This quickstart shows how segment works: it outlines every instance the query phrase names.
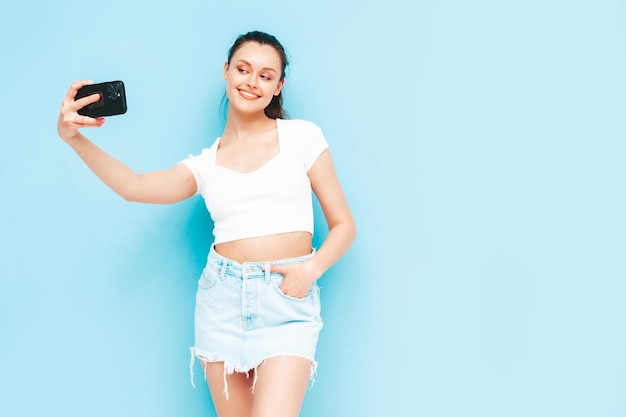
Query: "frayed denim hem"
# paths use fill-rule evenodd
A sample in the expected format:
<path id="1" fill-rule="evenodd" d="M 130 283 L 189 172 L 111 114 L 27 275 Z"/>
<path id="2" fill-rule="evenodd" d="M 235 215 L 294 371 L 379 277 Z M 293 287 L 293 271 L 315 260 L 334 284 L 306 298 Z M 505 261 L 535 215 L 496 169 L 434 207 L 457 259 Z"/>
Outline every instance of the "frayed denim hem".
<path id="1" fill-rule="evenodd" d="M 223 374 L 224 388 L 223 392 L 227 400 L 229 399 L 228 389 L 228 385 L 226 377 L 227 374 L 233 374 L 234 372 L 246 374 L 248 378 L 250 371 L 254 371 L 254 380 L 251 389 L 253 394 L 257 379 L 257 368 L 263 363 L 265 359 L 278 356 L 296 356 L 305 357 L 300 355 L 296 355 L 292 353 L 286 353 L 278 352 L 268 356 L 252 366 L 244 366 L 223 360 L 218 354 L 208 354 L 199 350 L 194 348 L 190 348 L 191 357 L 189 366 L 190 370 L 191 384 L 194 388 L 196 388 L 194 380 L 194 368 L 195 358 L 198 357 L 201 361 L 206 381 L 206 364 L 212 362 L 224 362 L 224 372 Z M 315 383 L 317 374 L 318 362 L 311 360 L 310 389 Z M 311 358 L 304 358 L 309 360 Z"/>

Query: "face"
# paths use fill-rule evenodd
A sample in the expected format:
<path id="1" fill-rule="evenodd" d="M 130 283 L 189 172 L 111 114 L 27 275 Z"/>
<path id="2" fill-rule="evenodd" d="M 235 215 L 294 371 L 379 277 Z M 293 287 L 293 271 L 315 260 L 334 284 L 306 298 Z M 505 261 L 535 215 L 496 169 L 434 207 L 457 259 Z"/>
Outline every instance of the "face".
<path id="1" fill-rule="evenodd" d="M 279 55 L 271 45 L 262 45 L 255 42 L 246 42 L 233 54 L 230 64 L 225 62 L 224 77 L 226 81 L 226 91 L 230 107 L 246 113 L 263 111 L 269 104 L 274 96 L 278 95 L 282 88 L 284 80 L 281 80 L 281 72 L 282 64 Z"/>

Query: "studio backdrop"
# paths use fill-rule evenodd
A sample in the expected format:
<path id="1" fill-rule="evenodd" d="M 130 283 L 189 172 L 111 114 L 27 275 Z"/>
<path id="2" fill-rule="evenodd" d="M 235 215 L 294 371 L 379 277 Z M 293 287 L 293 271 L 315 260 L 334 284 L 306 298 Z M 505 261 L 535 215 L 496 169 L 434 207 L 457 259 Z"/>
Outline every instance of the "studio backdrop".
<path id="1" fill-rule="evenodd" d="M 437 1 L 431 0 L 268 2 L 110 0 L 103 2 L 13 0 L 0 4 L 1 97 L 0 101 L 0 416 L 110 416 L 195 417 L 215 415 L 199 363 L 195 361 L 193 389 L 189 366 L 196 284 L 211 243 L 212 223 L 199 196 L 171 206 L 128 204 L 103 185 L 56 135 L 56 122 L 62 98 L 73 80 L 124 80 L 128 99 L 128 113 L 108 118 L 103 128 L 83 132 L 97 144 L 137 172 L 166 168 L 212 144 L 224 127 L 222 70 L 228 49 L 238 34 L 257 29 L 272 33 L 285 45 L 291 61 L 284 91 L 288 117 L 311 120 L 323 129 L 358 227 L 358 238 L 347 254 L 320 279 L 324 325 L 317 351 L 319 373 L 304 402 L 302 417 L 504 417 L 617 417 L 626 415 L 626 303 L 625 139 L 626 3 L 617 0 Z M 316 202 L 315 245 L 320 245 L 328 230 Z"/>

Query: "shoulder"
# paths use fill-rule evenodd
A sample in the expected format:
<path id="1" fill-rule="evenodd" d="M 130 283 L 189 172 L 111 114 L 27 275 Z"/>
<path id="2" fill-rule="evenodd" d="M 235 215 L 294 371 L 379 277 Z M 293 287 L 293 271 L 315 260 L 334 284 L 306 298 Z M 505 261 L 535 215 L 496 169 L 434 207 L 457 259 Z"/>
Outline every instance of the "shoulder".
<path id="1" fill-rule="evenodd" d="M 282 142 L 295 142 L 299 145 L 294 146 L 307 146 L 306 143 L 323 143 L 327 145 L 322 129 L 316 124 L 310 121 L 299 119 L 292 119 L 288 120 L 284 119 L 277 119 L 278 134 Z"/>
<path id="2" fill-rule="evenodd" d="M 298 135 L 317 134 L 321 134 L 321 129 L 318 125 L 313 122 L 301 119 L 277 119 L 277 125 L 279 129 L 285 132 Z"/>
<path id="3" fill-rule="evenodd" d="M 304 161 L 307 171 L 317 158 L 328 146 L 328 144 L 322 132 L 321 128 L 314 123 L 309 121 L 298 119 L 289 120 L 281 119 L 277 119 L 278 132 L 281 149 L 289 153 L 297 154 Z"/>
<path id="4" fill-rule="evenodd" d="M 199 172 L 204 169 L 212 165 L 212 161 L 214 161 L 215 150 L 219 142 L 219 137 L 210 148 L 202 148 L 200 152 L 198 153 L 189 154 L 186 158 L 180 161 L 180 162 L 189 167 L 192 171 Z"/>
<path id="5" fill-rule="evenodd" d="M 193 153 L 188 155 L 188 158 L 193 159 L 203 159 L 210 158 L 217 148 L 219 144 L 219 138 L 216 139 L 216 140 L 210 147 L 206 148 L 206 147 L 201 149 L 199 153 Z"/>

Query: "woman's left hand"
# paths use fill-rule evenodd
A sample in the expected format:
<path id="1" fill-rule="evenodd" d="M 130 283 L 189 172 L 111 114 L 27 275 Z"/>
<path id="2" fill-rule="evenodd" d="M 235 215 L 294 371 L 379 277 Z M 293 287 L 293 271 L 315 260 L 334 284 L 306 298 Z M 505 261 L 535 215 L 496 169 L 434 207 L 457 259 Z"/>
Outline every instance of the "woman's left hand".
<path id="1" fill-rule="evenodd" d="M 270 272 L 282 274 L 284 278 L 279 288 L 285 295 L 296 298 L 304 298 L 313 284 L 319 277 L 315 274 L 311 265 L 307 262 L 300 262 L 286 265 L 271 265 Z"/>

